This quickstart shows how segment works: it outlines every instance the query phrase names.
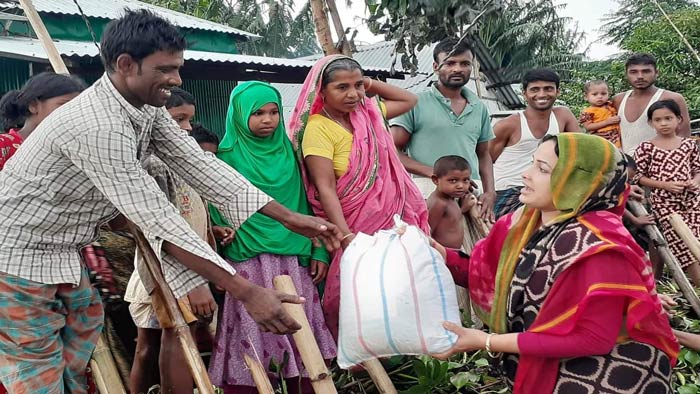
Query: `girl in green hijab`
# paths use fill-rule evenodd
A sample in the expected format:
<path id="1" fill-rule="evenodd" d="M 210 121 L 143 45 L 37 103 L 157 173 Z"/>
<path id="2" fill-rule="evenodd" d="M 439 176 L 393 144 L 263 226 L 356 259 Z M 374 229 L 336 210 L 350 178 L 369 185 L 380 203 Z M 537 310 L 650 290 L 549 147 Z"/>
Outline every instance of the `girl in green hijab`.
<path id="1" fill-rule="evenodd" d="M 217 157 L 238 171 L 254 185 L 291 210 L 305 214 L 310 212 L 299 168 L 281 118 L 281 97 L 278 91 L 266 82 L 250 81 L 238 85 L 231 94 L 226 123 L 226 133 L 218 149 Z M 309 239 L 291 232 L 279 223 L 257 212 L 237 230 L 230 243 L 222 247 L 223 254 L 235 267 L 238 273 L 257 285 L 273 288 L 272 279 L 279 275 L 291 275 L 299 295 L 306 298 L 305 311 L 325 359 L 330 360 L 336 356 L 335 344 L 325 324 L 316 285 L 325 278 L 329 259 L 325 248 L 315 248 Z M 285 378 L 308 377 L 298 354 L 288 336 L 280 336 L 260 331 L 241 303 L 227 295 L 224 303 L 217 333 L 216 348 L 212 355 L 209 371 L 214 384 L 225 389 L 225 393 L 247 393 L 255 385 L 249 372 L 242 367 L 244 354 L 261 358 L 262 365 L 269 365 L 270 361 L 280 364 L 289 357 L 283 372 Z M 209 206 L 214 225 L 230 227 L 216 209 Z M 312 392 L 309 379 L 301 379 L 299 384 L 287 384 L 304 392 Z"/>

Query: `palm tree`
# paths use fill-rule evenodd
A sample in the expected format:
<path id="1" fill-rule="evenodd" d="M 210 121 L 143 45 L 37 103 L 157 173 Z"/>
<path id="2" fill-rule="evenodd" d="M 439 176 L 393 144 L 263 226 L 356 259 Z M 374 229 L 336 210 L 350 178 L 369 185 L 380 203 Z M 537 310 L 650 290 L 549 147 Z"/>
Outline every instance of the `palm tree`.
<path id="1" fill-rule="evenodd" d="M 501 11 L 489 14 L 479 25 L 474 34 L 474 39 L 480 40 L 488 49 L 506 79 L 516 81 L 525 70 L 535 67 L 548 67 L 564 73 L 582 61 L 582 55 L 578 52 L 585 36 L 570 19 L 559 16 L 558 11 L 565 5 L 555 5 L 552 0 L 538 0 L 520 1 L 514 0 L 507 2 Z"/>
<path id="2" fill-rule="evenodd" d="M 320 49 L 315 41 L 313 21 L 309 2 L 305 2 L 298 14 L 294 15 L 294 0 L 143 0 L 149 3 L 226 25 L 255 34 L 260 35 L 260 39 L 239 44 L 239 48 L 243 53 L 287 58 L 304 56 L 319 53 Z"/>

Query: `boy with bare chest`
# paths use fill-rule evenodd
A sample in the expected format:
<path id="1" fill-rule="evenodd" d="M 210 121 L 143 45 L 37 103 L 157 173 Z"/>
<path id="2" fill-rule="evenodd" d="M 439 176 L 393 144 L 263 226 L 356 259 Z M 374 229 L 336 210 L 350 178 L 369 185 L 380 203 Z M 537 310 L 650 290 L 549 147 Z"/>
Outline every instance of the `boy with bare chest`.
<path id="1" fill-rule="evenodd" d="M 469 193 L 471 185 L 471 169 L 468 163 L 462 156 L 442 156 L 435 162 L 433 170 L 432 181 L 436 185 L 436 189 L 429 197 L 427 201 L 429 216 L 429 223 L 432 237 L 439 243 L 450 248 L 461 249 L 464 235 L 463 214 L 458 201 Z"/>

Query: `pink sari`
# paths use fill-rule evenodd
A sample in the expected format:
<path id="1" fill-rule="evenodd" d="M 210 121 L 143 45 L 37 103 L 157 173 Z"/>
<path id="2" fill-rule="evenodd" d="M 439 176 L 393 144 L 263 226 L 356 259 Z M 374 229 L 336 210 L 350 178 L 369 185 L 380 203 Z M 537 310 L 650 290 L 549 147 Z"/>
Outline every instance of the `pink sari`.
<path id="1" fill-rule="evenodd" d="M 370 234 L 393 227 L 393 216 L 398 213 L 406 223 L 416 225 L 428 234 L 428 217 L 427 208 L 424 200 L 400 161 L 377 101 L 366 98 L 349 117 L 354 129 L 352 147 L 347 172 L 336 181 L 336 191 L 347 223 L 352 232 Z M 321 87 L 321 77 L 327 65 L 333 61 L 345 57 L 333 54 L 318 61 L 308 75 L 290 121 L 288 131 L 302 165 L 302 172 L 309 202 L 317 216 L 327 218 L 319 199 L 317 189 L 311 181 L 304 164 L 301 144 L 308 119 L 322 110 L 323 102 L 319 94 Z M 340 286 L 340 259 L 343 251 L 337 251 L 333 256 L 326 282 L 323 304 L 327 325 L 337 339 Z"/>

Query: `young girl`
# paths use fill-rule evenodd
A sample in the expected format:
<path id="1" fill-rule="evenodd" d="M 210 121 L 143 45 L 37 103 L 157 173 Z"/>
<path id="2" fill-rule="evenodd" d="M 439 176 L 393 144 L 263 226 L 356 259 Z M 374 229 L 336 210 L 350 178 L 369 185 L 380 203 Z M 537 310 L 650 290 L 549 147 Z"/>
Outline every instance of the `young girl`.
<path id="1" fill-rule="evenodd" d="M 656 137 L 639 145 L 635 153 L 638 171 L 635 179 L 640 184 L 651 188 L 651 202 L 656 219 L 661 223 L 663 232 L 671 250 L 695 285 L 700 287 L 700 265 L 671 226 L 669 219 L 671 214 L 676 213 L 680 215 L 696 237 L 700 238 L 700 155 L 697 142 L 691 139 L 679 137 L 676 133 L 681 120 L 681 111 L 679 106 L 674 100 L 661 100 L 651 105 L 647 112 L 648 120 L 657 133 Z"/>
<path id="2" fill-rule="evenodd" d="M 253 81 L 238 85 L 232 92 L 228 111 L 225 136 L 219 146 L 217 157 L 232 166 L 254 185 L 291 210 L 306 214 L 310 212 L 300 172 L 291 143 L 287 137 L 281 117 L 281 97 L 278 91 L 269 84 Z M 269 288 L 273 287 L 272 279 L 279 275 L 291 275 L 299 295 L 306 298 L 304 308 L 324 359 L 329 360 L 336 356 L 336 348 L 323 317 L 316 285 L 324 279 L 327 271 L 328 255 L 324 248 L 313 247 L 310 240 L 291 232 L 270 218 L 256 212 L 237 230 L 231 242 L 223 248 L 223 255 L 236 267 L 237 273 L 255 284 Z M 214 384 L 224 388 L 226 394 L 252 393 L 256 392 L 250 371 L 244 367 L 243 354 L 259 359 L 266 368 L 273 362 L 283 366 L 282 375 L 285 379 L 306 376 L 299 354 L 289 336 L 280 336 L 262 332 L 243 307 L 242 303 L 226 295 L 217 331 L 216 345 L 211 359 L 209 371 Z M 210 207 L 214 225 L 228 225 L 216 210 Z M 287 383 L 291 392 L 298 392 L 299 379 Z M 308 379 L 302 379 L 303 392 L 312 392 Z"/>
<path id="3" fill-rule="evenodd" d="M 36 75 L 28 80 L 21 90 L 16 90 L 6 93 L 0 101 L 0 123 L 2 123 L 2 134 L 0 134 L 0 171 L 19 147 L 22 142 L 31 134 L 40 122 L 52 112 L 78 95 L 85 87 L 84 83 L 78 79 L 65 75 L 46 72 Z"/>

